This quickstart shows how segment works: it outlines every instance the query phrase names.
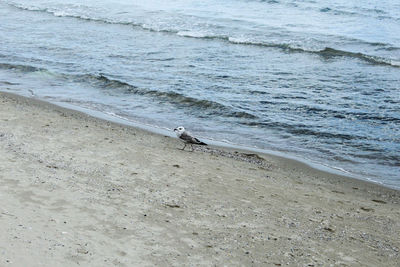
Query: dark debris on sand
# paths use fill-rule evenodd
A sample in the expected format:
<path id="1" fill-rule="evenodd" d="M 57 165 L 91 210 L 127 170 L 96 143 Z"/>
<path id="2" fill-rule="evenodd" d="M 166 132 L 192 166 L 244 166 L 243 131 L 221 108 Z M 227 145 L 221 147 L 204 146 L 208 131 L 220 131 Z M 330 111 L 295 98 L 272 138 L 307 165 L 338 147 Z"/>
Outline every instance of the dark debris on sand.
<path id="1" fill-rule="evenodd" d="M 258 165 L 258 166 L 264 168 L 269 169 L 271 168 L 271 164 L 270 164 L 262 157 L 257 154 L 253 153 L 247 153 L 235 151 L 233 152 L 221 150 L 216 148 L 200 146 L 196 146 L 195 150 L 200 151 L 214 155 L 225 157 L 232 158 L 236 160 L 247 162 Z"/>

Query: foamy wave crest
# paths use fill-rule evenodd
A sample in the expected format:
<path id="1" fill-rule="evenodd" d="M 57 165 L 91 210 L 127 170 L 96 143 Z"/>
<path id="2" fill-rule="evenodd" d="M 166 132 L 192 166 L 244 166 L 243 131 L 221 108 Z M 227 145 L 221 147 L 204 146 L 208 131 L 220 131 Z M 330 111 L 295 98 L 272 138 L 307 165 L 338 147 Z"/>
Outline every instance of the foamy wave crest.
<path id="1" fill-rule="evenodd" d="M 218 39 L 224 41 L 230 40 L 229 39 L 229 37 L 227 36 L 209 32 L 195 31 L 181 31 L 177 32 L 177 35 L 183 37 L 195 38 L 208 39 Z"/>
<path id="2" fill-rule="evenodd" d="M 5 2 L 9 5 L 16 8 L 24 10 L 33 11 L 44 11 L 42 12 L 46 11 L 46 8 L 36 7 L 38 6 L 26 5 L 22 4 L 13 2 Z"/>
<path id="3" fill-rule="evenodd" d="M 300 52 L 317 54 L 326 57 L 348 57 L 357 58 L 361 60 L 365 61 L 371 64 L 382 65 L 388 65 L 394 67 L 400 67 L 400 60 L 393 59 L 364 54 L 365 53 L 346 51 L 328 47 L 321 49 L 313 49 L 302 47 L 298 45 L 289 44 L 281 43 L 271 43 L 259 41 L 254 41 L 250 39 L 244 38 L 237 38 L 229 37 L 228 41 L 235 44 L 259 46 L 281 48 L 279 49 L 286 50 L 292 52 Z M 392 49 L 391 47 L 387 50 Z"/>
<path id="4" fill-rule="evenodd" d="M 29 11 L 34 11 L 45 12 L 50 13 L 56 16 L 68 16 L 72 14 L 73 13 L 69 13 L 73 10 L 81 10 L 79 11 L 87 10 L 89 7 L 83 5 L 71 4 L 66 5 L 63 9 L 58 8 L 54 7 L 42 7 L 31 5 L 24 4 L 20 3 L 11 2 L 7 2 L 7 4 L 16 8 Z"/>
<path id="5" fill-rule="evenodd" d="M 207 38 L 214 37 L 206 33 L 193 31 L 180 31 L 176 34 L 179 36 L 187 37 L 198 38 Z"/>
<path id="6" fill-rule="evenodd" d="M 141 27 L 144 29 L 152 30 L 144 24 L 140 23 L 136 23 L 132 21 L 117 21 L 113 19 L 95 16 L 89 13 L 93 13 L 88 10 L 92 9 L 83 5 L 70 5 L 63 8 L 55 7 L 40 7 L 31 5 L 27 5 L 11 2 L 8 3 L 8 4 L 18 9 L 37 12 L 42 12 L 50 14 L 57 17 L 69 17 L 89 21 L 100 22 L 110 24 L 116 24 L 136 26 Z"/>
<path id="7" fill-rule="evenodd" d="M 369 55 L 363 53 L 357 52 L 352 52 L 340 50 L 332 48 L 327 47 L 322 50 L 317 51 L 312 53 L 314 53 L 319 54 L 323 56 L 328 57 L 332 56 L 333 57 L 337 56 L 348 57 L 357 58 L 361 60 L 365 61 L 371 64 L 380 65 L 388 65 L 394 67 L 400 67 L 399 61 L 397 60 L 375 56 Z"/>

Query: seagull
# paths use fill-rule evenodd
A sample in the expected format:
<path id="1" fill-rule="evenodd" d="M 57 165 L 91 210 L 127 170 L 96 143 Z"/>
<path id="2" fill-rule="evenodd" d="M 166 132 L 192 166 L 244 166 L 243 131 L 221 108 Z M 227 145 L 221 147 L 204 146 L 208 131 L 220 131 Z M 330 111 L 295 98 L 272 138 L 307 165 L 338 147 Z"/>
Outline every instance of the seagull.
<path id="1" fill-rule="evenodd" d="M 187 131 L 186 131 L 184 127 L 180 126 L 176 128 L 175 127 L 174 131 L 179 139 L 184 142 L 185 142 L 185 144 L 183 148 L 180 150 L 184 150 L 187 144 L 190 144 L 192 149 L 192 151 L 194 151 L 193 146 L 193 144 L 198 145 L 208 145 L 194 137 Z"/>

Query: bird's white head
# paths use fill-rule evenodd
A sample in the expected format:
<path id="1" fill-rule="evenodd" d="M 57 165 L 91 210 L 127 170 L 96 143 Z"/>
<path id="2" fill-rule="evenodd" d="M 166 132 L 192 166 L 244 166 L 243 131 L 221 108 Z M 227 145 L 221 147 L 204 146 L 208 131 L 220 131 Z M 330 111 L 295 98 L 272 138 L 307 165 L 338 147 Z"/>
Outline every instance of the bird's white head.
<path id="1" fill-rule="evenodd" d="M 175 127 L 174 131 L 179 137 L 185 130 L 183 126 L 180 126 L 176 128 Z"/>

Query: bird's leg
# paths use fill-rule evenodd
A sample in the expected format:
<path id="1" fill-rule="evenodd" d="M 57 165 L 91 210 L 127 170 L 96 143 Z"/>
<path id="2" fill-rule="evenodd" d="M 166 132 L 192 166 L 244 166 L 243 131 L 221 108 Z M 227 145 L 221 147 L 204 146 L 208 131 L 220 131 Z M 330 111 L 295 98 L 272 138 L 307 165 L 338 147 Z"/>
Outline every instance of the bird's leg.
<path id="1" fill-rule="evenodd" d="M 180 150 L 184 150 L 186 146 L 186 143 L 185 143 L 183 148 Z"/>
<path id="2" fill-rule="evenodd" d="M 191 148 L 192 148 L 191 152 L 193 152 L 194 151 L 193 144 L 191 144 Z"/>

